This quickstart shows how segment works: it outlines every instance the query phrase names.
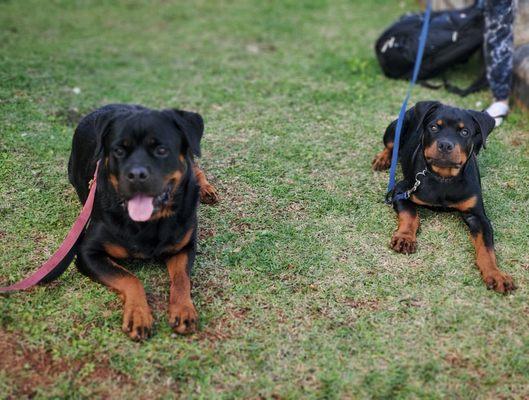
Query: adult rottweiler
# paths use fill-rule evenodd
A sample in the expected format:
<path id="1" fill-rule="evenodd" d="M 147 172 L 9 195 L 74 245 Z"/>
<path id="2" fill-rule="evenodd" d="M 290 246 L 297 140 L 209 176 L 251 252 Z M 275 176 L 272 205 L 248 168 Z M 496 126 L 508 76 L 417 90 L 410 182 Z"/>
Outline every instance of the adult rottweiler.
<path id="1" fill-rule="evenodd" d="M 480 176 L 476 157 L 494 126 L 494 119 L 484 112 L 460 109 L 444 105 L 438 102 L 427 101 L 418 103 L 405 113 L 398 156 L 405 178 L 396 184 L 394 194 L 401 194 L 398 198 L 393 197 L 393 206 L 398 215 L 398 227 L 392 237 L 390 245 L 395 251 L 408 254 L 416 251 L 416 234 L 420 224 L 415 205 L 425 206 L 437 210 L 459 211 L 470 230 L 476 254 L 476 263 L 487 287 L 502 293 L 506 293 L 515 289 L 512 278 L 497 267 L 494 246 L 492 226 L 485 213 L 482 196 Z M 383 140 L 385 148 L 375 156 L 372 165 L 374 170 L 384 170 L 390 166 L 397 121 L 393 121 L 386 129 Z"/>
<path id="2" fill-rule="evenodd" d="M 112 104 L 102 107 L 83 118 L 75 130 L 68 170 L 70 180 L 83 204 L 88 197 L 89 185 L 95 171 L 96 161 L 100 161 L 94 207 L 91 218 L 78 249 L 77 266 L 81 272 L 117 292 L 124 304 L 122 329 L 134 340 L 142 340 L 150 336 L 153 320 L 144 289 L 139 279 L 119 264 L 117 260 L 131 258 L 164 260 L 167 266 L 170 280 L 170 292 L 168 313 L 169 323 L 175 332 L 182 334 L 191 333 L 196 329 L 197 314 L 191 298 L 190 274 L 196 253 L 197 209 L 199 200 L 210 203 L 217 201 L 217 192 L 194 162 L 194 156 L 200 156 L 200 143 L 204 128 L 202 117 L 196 113 L 172 109 L 158 111 L 135 105 Z"/>

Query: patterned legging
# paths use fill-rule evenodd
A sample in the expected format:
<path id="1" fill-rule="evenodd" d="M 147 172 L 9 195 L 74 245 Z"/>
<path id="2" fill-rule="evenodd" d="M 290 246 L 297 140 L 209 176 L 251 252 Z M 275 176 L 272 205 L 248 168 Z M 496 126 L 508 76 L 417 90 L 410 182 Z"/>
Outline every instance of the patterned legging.
<path id="1" fill-rule="evenodd" d="M 508 98 L 510 94 L 512 81 L 513 59 L 513 31 L 514 9 L 515 5 L 513 0 L 485 0 L 484 5 L 485 23 L 484 46 L 484 53 L 485 57 L 487 78 L 493 94 L 496 100 L 504 100 Z"/>

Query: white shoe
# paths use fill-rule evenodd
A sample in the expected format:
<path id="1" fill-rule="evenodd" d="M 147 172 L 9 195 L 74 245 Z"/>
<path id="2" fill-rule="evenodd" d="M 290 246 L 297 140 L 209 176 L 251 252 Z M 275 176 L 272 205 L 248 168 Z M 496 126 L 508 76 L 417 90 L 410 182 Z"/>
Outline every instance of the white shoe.
<path id="1" fill-rule="evenodd" d="M 495 127 L 499 127 L 503 121 L 506 116 L 508 115 L 509 109 L 508 103 L 503 101 L 497 101 L 493 103 L 485 110 L 491 117 L 495 118 Z"/>

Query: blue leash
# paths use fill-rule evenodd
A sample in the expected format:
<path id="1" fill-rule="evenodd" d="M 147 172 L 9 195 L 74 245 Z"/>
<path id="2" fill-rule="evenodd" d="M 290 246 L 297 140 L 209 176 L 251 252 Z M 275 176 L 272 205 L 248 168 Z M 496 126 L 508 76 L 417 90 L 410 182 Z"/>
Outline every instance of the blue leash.
<path id="1" fill-rule="evenodd" d="M 385 200 L 387 204 L 391 204 L 395 201 L 409 198 L 410 191 L 397 194 L 393 197 L 393 192 L 395 188 L 395 178 L 398 159 L 398 154 L 400 143 L 400 139 L 404 118 L 406 111 L 408 102 L 413 88 L 417 81 L 424 52 L 429 27 L 432 4 L 431 0 L 428 0 L 419 40 L 418 51 L 414 66 L 413 75 L 408 88 L 406 96 L 402 104 L 396 126 L 390 171 L 390 173 Z"/>

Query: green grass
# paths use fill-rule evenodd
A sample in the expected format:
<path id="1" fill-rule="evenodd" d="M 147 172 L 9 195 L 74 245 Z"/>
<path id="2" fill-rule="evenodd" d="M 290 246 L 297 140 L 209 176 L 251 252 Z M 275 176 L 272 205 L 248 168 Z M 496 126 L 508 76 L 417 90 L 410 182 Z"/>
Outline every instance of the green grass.
<path id="1" fill-rule="evenodd" d="M 117 296 L 79 274 L 73 266 L 55 284 L 0 299 L 0 397 L 77 398 L 91 397 L 182 398 L 522 398 L 529 395 L 529 258 L 527 253 L 529 209 L 529 127 L 526 116 L 514 109 L 507 123 L 492 133 L 488 148 L 480 158 L 486 206 L 495 229 L 500 268 L 513 275 L 520 289 L 505 297 L 486 290 L 475 267 L 469 235 L 457 215 L 423 212 L 417 255 L 396 255 L 387 246 L 396 222 L 393 211 L 382 203 L 387 173 L 372 173 L 369 162 L 380 148 L 382 132 L 398 111 L 408 83 L 384 79 L 374 58 L 373 43 L 379 33 L 401 13 L 416 8 L 416 2 L 323 0 L 253 1 L 200 1 L 178 4 L 168 1 L 49 1 L 6 1 L 0 1 L 0 280 L 7 284 L 26 275 L 55 250 L 81 209 L 65 175 L 73 128 L 67 117 L 69 108 L 83 113 L 109 102 L 134 102 L 157 108 L 172 106 L 200 112 L 206 121 L 202 164 L 222 194 L 221 204 L 200 209 L 200 251 L 194 272 L 194 296 L 201 319 L 199 333 L 189 337 L 173 337 L 165 319 L 168 285 L 164 268 L 136 262 L 135 271 L 145 283 L 157 321 L 155 336 L 144 344 L 133 343 L 120 332 L 121 306 Z M 491 99 L 487 91 L 462 98 L 417 87 L 411 101 L 435 99 L 465 108 L 483 108 Z M 478 72 L 458 70 L 455 80 L 464 85 Z"/>

